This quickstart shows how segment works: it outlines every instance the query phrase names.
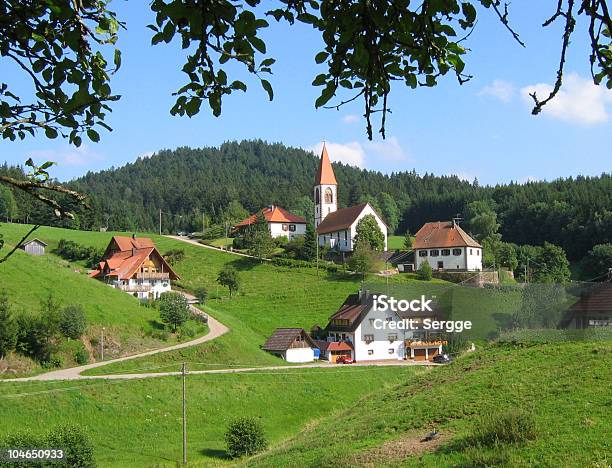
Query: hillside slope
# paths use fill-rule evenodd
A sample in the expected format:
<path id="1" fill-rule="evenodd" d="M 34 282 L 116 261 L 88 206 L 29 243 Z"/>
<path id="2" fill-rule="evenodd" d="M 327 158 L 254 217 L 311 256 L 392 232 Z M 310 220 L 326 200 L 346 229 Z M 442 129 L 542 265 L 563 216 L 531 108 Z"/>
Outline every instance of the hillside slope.
<path id="1" fill-rule="evenodd" d="M 452 466 L 607 466 L 610 462 L 612 430 L 609 423 L 611 399 L 612 365 L 612 343 L 608 341 L 541 345 L 527 348 L 499 347 L 475 352 L 443 368 L 436 368 L 417 376 L 394 388 L 365 398 L 350 408 L 323 420 L 305 430 L 288 443 L 248 462 L 249 466 L 425 466 L 429 467 Z M 536 437 L 523 443 L 474 446 L 470 441 L 477 428 L 483 424 L 479 418 L 489 414 L 497 422 L 504 413 L 518 408 L 533 416 Z M 439 432 L 440 438 L 431 444 L 419 441 L 435 427 Z"/>

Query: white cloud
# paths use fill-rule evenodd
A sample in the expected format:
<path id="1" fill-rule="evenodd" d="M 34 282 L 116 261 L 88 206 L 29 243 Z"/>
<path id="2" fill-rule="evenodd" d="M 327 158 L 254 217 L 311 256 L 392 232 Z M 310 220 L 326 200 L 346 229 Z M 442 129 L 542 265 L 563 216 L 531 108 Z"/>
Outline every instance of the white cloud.
<path id="1" fill-rule="evenodd" d="M 401 146 L 397 138 L 392 136 L 384 140 L 371 142 L 369 141 L 362 143 L 355 141 L 345 143 L 325 142 L 330 159 L 334 162 L 339 162 L 361 168 L 365 168 L 366 166 L 375 168 L 379 166 L 378 161 L 382 160 L 392 162 L 405 161 L 410 159 L 408 155 Z M 323 143 L 321 142 L 310 149 L 318 156 L 321 154 Z"/>
<path id="2" fill-rule="evenodd" d="M 325 142 L 326 147 L 331 161 L 336 162 L 340 162 L 346 164 L 363 168 L 365 161 L 365 153 L 363 147 L 359 142 L 354 141 L 343 144 L 330 142 Z M 314 146 L 312 149 L 317 156 L 321 154 L 323 143 L 323 141 Z"/>
<path id="3" fill-rule="evenodd" d="M 354 114 L 348 114 L 342 117 L 342 121 L 347 124 L 352 124 L 357 122 L 361 119 L 360 118 L 358 115 Z"/>
<path id="4" fill-rule="evenodd" d="M 408 154 L 404 151 L 396 137 L 392 136 L 383 140 L 364 143 L 365 150 L 369 160 L 372 159 L 381 159 L 389 161 L 401 161 L 408 160 L 409 158 Z"/>
<path id="5" fill-rule="evenodd" d="M 501 80 L 496 79 L 490 84 L 481 89 L 478 93 L 479 96 L 491 96 L 496 98 L 503 102 L 509 102 L 512 98 L 514 96 L 515 88 L 513 84 L 507 81 Z"/>
<path id="6" fill-rule="evenodd" d="M 105 158 L 93 150 L 85 144 L 84 144 L 77 148 L 69 145 L 64 145 L 57 149 L 39 150 L 35 150 L 28 153 L 28 156 L 39 161 L 52 161 L 61 165 L 72 166 L 82 166 L 90 163 L 93 161 L 99 161 Z"/>
<path id="7" fill-rule="evenodd" d="M 557 95 L 543 107 L 542 113 L 552 118 L 586 125 L 590 125 L 607 122 L 609 117 L 606 107 L 607 104 L 612 103 L 612 92 L 604 87 L 594 85 L 591 80 L 583 78 L 573 72 L 565 77 L 563 86 Z M 533 101 L 529 94 L 535 92 L 540 100 L 545 99 L 554 87 L 546 83 L 538 83 L 523 87 L 520 91 L 524 100 L 529 106 L 533 106 Z"/>

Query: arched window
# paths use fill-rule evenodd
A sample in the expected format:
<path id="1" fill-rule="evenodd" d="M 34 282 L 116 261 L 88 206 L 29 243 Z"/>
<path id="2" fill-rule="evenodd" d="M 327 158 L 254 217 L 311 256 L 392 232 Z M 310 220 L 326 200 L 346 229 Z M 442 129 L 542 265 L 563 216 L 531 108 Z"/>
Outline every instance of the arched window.
<path id="1" fill-rule="evenodd" d="M 325 191 L 325 203 L 333 203 L 333 193 L 331 188 L 327 188 Z"/>
<path id="2" fill-rule="evenodd" d="M 319 190 L 320 189 L 316 188 L 315 193 L 315 202 L 317 205 L 320 204 L 320 197 Z"/>

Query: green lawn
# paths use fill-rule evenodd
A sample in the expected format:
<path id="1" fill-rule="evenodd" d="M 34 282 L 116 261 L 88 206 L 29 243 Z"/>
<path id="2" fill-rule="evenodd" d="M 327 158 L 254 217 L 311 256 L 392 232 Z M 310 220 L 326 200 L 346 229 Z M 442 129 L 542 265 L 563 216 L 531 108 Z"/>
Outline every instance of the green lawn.
<path id="1" fill-rule="evenodd" d="M 331 415 L 303 431 L 288 444 L 274 448 L 269 453 L 250 461 L 249 466 L 419 466 L 430 467 L 453 466 L 467 467 L 482 466 L 562 466 L 570 467 L 608 466 L 610 462 L 610 383 L 612 379 L 612 342 L 578 342 L 535 346 L 524 348 L 502 347 L 473 353 L 448 366 L 423 373 L 391 389 L 376 392 L 340 414 Z M 501 413 L 517 408 L 527 411 L 535 420 L 536 438 L 523 443 L 470 447 L 469 438 L 477 428 L 480 415 L 491 414 L 496 421 Z M 436 427 L 442 438 L 438 447 L 426 449 L 419 440 Z"/>
<path id="2" fill-rule="evenodd" d="M 402 236 L 390 235 L 392 236 L 388 236 L 388 250 L 403 250 L 405 249 L 404 244 L 405 238 L 406 237 Z"/>
<path id="3" fill-rule="evenodd" d="M 0 413 L 2 417 L 0 436 L 20 430 L 42 431 L 68 422 L 84 426 L 92 439 L 98 464 L 104 467 L 176 466 L 181 459 L 181 381 L 177 376 L 134 381 L 124 381 L 0 383 Z M 362 367 L 338 366 L 328 369 L 296 369 L 284 371 L 222 375 L 189 375 L 187 381 L 188 457 L 192 466 L 208 466 L 226 463 L 223 434 L 228 423 L 232 418 L 246 415 L 260 418 L 270 442 L 274 445 L 280 444 L 315 420 L 343 410 L 371 391 L 378 394 L 395 384 L 405 381 L 423 370 L 412 367 Z"/>
<path id="4" fill-rule="evenodd" d="M 125 293 L 112 288 L 88 277 L 86 269 L 77 264 L 68 262 L 50 253 L 61 237 L 71 238 L 79 242 L 103 246 L 110 236 L 99 233 L 86 233 L 77 231 L 42 228 L 35 235 L 50 244 L 47 250 L 48 254 L 43 256 L 31 256 L 19 250 L 6 262 L 0 265 L 0 289 L 7 290 L 14 313 L 38 311 L 41 303 L 51 293 L 65 305 L 77 303 L 83 306 L 89 326 L 84 339 L 97 357 L 97 342 L 101 334 L 101 329 L 105 326 L 106 356 L 108 358 L 176 343 L 175 339 L 166 340 L 159 333 L 158 312 L 153 309 L 142 307 L 136 299 Z M 7 244 L 3 252 L 20 239 L 29 227 L 15 224 L 0 224 L 0 230 Z M 66 354 L 64 358 L 66 367 L 74 365 L 73 355 Z M 197 331 L 202 334 L 205 330 L 200 326 Z"/>
<path id="5" fill-rule="evenodd" d="M 216 247 L 225 247 L 227 248 L 233 245 L 233 238 L 228 238 L 222 237 L 224 238 L 220 238 L 211 240 L 204 240 L 203 243 Z"/>

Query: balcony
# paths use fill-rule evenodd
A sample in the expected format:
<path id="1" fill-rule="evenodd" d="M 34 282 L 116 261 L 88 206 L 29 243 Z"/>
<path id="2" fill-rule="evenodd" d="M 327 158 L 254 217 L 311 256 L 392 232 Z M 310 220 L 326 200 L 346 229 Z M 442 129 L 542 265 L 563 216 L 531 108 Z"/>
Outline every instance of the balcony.
<path id="1" fill-rule="evenodd" d="M 116 285 L 115 287 L 123 291 L 128 292 L 149 292 L 151 288 L 151 286 L 143 285 Z"/>
<path id="2" fill-rule="evenodd" d="M 159 273 L 145 272 L 139 272 L 137 273 L 136 274 L 136 279 L 151 280 L 169 280 L 170 278 L 169 273 L 165 273 L 157 272 Z"/>
<path id="3" fill-rule="evenodd" d="M 405 343 L 406 347 L 437 347 L 441 345 L 447 345 L 447 340 L 422 340 L 416 339 L 418 340 L 406 340 Z"/>

